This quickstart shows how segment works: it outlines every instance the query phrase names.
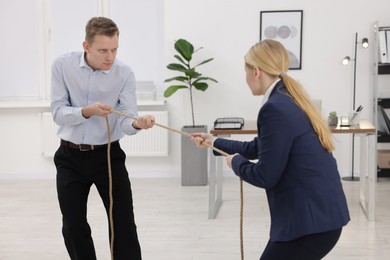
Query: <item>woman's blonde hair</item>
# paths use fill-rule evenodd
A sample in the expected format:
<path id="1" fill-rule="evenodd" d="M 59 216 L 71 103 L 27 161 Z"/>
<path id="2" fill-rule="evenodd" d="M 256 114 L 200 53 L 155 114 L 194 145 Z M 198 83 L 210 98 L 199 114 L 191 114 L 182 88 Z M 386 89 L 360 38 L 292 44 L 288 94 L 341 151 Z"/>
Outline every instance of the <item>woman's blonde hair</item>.
<path id="1" fill-rule="evenodd" d="M 293 78 L 286 74 L 289 66 L 289 58 L 286 50 L 280 42 L 274 40 L 266 39 L 252 46 L 245 56 L 245 62 L 248 67 L 257 67 L 272 76 L 280 77 L 287 89 L 288 93 L 294 101 L 307 115 L 322 145 L 327 151 L 331 152 L 334 148 L 332 137 L 332 135 L 328 126 L 318 110 L 315 107 L 307 93 L 299 83 Z"/>

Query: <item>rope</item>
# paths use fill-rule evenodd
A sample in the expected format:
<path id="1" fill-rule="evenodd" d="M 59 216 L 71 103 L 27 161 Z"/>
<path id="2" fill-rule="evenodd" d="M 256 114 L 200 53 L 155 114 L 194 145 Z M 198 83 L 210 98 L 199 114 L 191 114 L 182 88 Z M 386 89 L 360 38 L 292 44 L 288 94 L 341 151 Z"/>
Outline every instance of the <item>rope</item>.
<path id="1" fill-rule="evenodd" d="M 169 127 L 158 123 L 157 122 L 153 122 L 153 124 L 160 127 L 183 135 L 191 138 L 192 137 L 191 134 L 172 128 Z M 230 155 L 229 154 L 207 143 L 204 143 L 202 144 L 210 148 L 226 157 Z M 138 119 L 138 117 L 126 114 L 113 110 L 111 110 L 112 113 L 129 118 L 136 120 Z"/>
<path id="2" fill-rule="evenodd" d="M 243 181 L 240 177 L 240 246 L 241 260 L 244 260 L 244 252 L 243 235 L 243 207 L 244 203 L 243 198 L 244 200 L 243 189 Z"/>
<path id="3" fill-rule="evenodd" d="M 110 242 L 110 246 L 111 260 L 114 260 L 114 232 L 113 213 L 113 202 L 112 181 L 112 175 L 111 158 L 110 154 L 111 146 L 111 136 L 110 127 L 108 119 L 108 117 L 106 117 L 107 133 L 108 137 L 107 150 L 108 173 L 109 181 L 109 222 L 111 233 Z"/>
<path id="4" fill-rule="evenodd" d="M 240 250 L 241 260 L 244 260 L 244 255 L 243 232 L 243 181 L 244 180 L 240 179 Z M 113 245 L 114 239 L 112 215 L 112 202 L 110 198 L 110 225 L 112 230 L 111 239 L 111 260 L 114 260 L 113 255 Z M 160 124 L 154 121 L 153 124 L 162 128 L 178 133 L 191 138 L 191 134 Z M 230 155 L 229 154 L 207 143 L 202 143 L 202 144 L 226 157 Z M 111 110 L 112 113 L 128 118 L 136 120 L 138 119 L 138 117 L 126 114 L 115 110 Z M 108 133 L 109 139 L 110 137 L 109 126 L 108 119 L 106 118 Z M 109 164 L 109 175 L 111 176 L 111 168 L 110 163 Z M 110 161 L 109 156 L 109 145 L 108 148 L 108 160 Z M 111 189 L 109 193 L 112 193 Z M 110 178 L 111 183 L 111 177 Z"/>

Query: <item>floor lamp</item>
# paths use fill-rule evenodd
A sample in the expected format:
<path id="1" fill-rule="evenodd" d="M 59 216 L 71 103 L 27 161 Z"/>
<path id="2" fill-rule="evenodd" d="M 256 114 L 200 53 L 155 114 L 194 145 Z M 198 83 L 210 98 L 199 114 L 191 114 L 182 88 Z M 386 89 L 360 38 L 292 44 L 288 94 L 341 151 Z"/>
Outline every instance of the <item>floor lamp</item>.
<path id="1" fill-rule="evenodd" d="M 369 44 L 368 45 L 368 40 L 367 38 L 363 38 L 361 42 L 358 42 L 358 33 L 356 33 L 355 36 L 354 55 L 354 59 L 352 59 L 348 56 L 346 56 L 343 60 L 343 65 L 348 65 L 352 60 L 353 62 L 353 102 L 352 108 L 354 112 L 356 108 L 356 74 L 357 54 L 357 45 L 361 43 L 363 48 L 368 48 Z M 342 179 L 344 180 L 351 181 L 359 181 L 359 177 L 355 177 L 354 174 L 354 157 L 355 149 L 354 145 L 355 141 L 355 134 L 352 134 L 352 163 L 351 167 L 352 171 L 352 175 L 347 177 L 343 177 Z"/>

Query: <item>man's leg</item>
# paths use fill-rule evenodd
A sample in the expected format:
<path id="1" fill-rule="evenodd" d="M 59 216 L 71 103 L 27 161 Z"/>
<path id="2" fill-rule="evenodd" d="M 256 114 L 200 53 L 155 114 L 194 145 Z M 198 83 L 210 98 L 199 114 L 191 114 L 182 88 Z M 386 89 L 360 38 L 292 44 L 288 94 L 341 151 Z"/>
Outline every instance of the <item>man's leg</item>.
<path id="1" fill-rule="evenodd" d="M 63 226 L 62 231 L 66 247 L 71 258 L 71 259 L 94 260 L 96 259 L 96 255 L 93 242 L 91 235 L 91 230 L 87 220 L 87 202 L 91 184 L 85 177 L 76 170 L 77 166 L 74 161 L 80 160 L 77 149 L 73 151 L 68 148 L 60 147 L 55 156 L 55 162 L 57 169 L 57 190 L 59 203 L 63 218 Z"/>
<path id="2" fill-rule="evenodd" d="M 114 239 L 114 256 L 115 260 L 142 260 L 141 251 L 137 233 L 133 210 L 132 193 L 128 173 L 125 167 L 125 153 L 120 148 L 119 144 L 114 144 L 111 149 L 111 162 L 113 186 L 113 201 Z M 100 168 L 99 178 L 96 179 L 96 185 L 99 193 L 104 203 L 108 216 L 109 214 L 108 172 Z M 111 230 L 110 232 L 110 239 L 111 237 Z"/>

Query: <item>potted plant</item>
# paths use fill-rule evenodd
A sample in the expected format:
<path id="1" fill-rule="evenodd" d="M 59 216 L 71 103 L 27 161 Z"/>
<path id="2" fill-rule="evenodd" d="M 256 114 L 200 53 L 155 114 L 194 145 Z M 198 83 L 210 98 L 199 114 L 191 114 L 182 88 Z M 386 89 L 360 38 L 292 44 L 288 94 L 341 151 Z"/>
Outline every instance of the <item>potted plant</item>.
<path id="1" fill-rule="evenodd" d="M 180 39 L 175 42 L 174 47 L 177 52 L 174 57 L 179 63 L 171 63 L 167 65 L 167 69 L 179 72 L 179 75 L 167 79 L 163 82 L 177 82 L 167 87 L 167 88 L 164 92 L 164 97 L 168 98 L 180 89 L 189 90 L 189 95 L 192 119 L 192 125 L 183 126 L 182 131 L 189 133 L 200 132 L 207 132 L 207 125 L 196 125 L 195 122 L 193 95 L 193 89 L 203 91 L 207 90 L 209 81 L 217 83 L 216 79 L 204 76 L 196 70 L 200 66 L 206 64 L 214 59 L 210 58 L 203 61 L 194 66 L 191 62 L 193 59 L 193 55 L 203 47 L 201 47 L 195 50 L 191 43 L 184 39 Z M 182 186 L 201 185 L 207 185 L 207 150 L 203 149 L 197 149 L 195 145 L 190 141 L 188 137 L 182 136 L 181 149 L 182 158 L 181 162 Z"/>
<path id="2" fill-rule="evenodd" d="M 328 121 L 328 125 L 331 126 L 337 126 L 338 124 L 338 120 L 337 113 L 334 111 L 333 111 L 329 113 Z"/>
<path id="3" fill-rule="evenodd" d="M 180 39 L 175 42 L 174 47 L 179 54 L 173 56 L 181 63 L 170 63 L 167 67 L 168 69 L 180 72 L 182 74 L 165 80 L 164 82 L 178 81 L 179 84 L 170 85 L 164 92 L 164 97 L 169 97 L 174 94 L 177 90 L 182 89 L 188 89 L 189 91 L 191 109 L 192 119 L 192 126 L 195 126 L 194 108 L 193 99 L 193 92 L 194 88 L 201 91 L 205 91 L 208 87 L 207 81 L 212 81 L 216 83 L 218 82 L 214 79 L 209 77 L 202 76 L 198 71 L 197 73 L 196 68 L 213 60 L 212 58 L 205 60 L 194 66 L 191 63 L 193 56 L 193 54 L 203 48 L 203 46 L 195 50 L 191 43 L 184 39 Z"/>

